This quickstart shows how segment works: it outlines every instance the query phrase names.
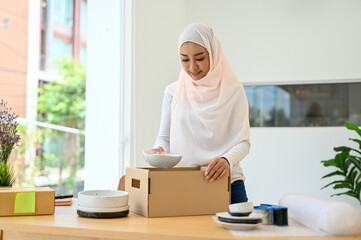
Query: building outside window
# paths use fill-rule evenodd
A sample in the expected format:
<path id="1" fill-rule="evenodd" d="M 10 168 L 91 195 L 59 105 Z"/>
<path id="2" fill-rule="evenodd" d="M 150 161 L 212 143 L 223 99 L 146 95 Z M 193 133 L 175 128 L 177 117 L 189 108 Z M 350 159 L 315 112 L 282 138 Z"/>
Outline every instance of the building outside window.
<path id="1" fill-rule="evenodd" d="M 19 175 L 17 184 L 23 186 L 51 186 L 57 194 L 76 193 L 84 189 L 85 95 L 85 71 L 86 56 L 87 0 L 42 0 L 38 5 L 39 34 L 39 42 L 29 43 L 27 32 L 31 23 L 28 21 L 30 9 L 38 7 L 16 1 L 5 1 L 0 3 L 0 27 L 5 17 L 9 18 L 9 25 L 5 28 L 0 28 L 0 98 L 7 102 L 20 117 L 21 123 L 22 145 L 16 148 L 11 160 L 16 166 Z M 38 69 L 30 70 L 38 75 L 34 82 L 29 82 L 27 65 L 29 65 L 28 61 L 37 61 L 28 59 L 28 48 L 33 48 L 39 45 L 38 62 Z M 34 91 L 35 101 L 32 101 L 27 93 L 27 86 L 33 84 L 39 88 Z M 28 108 L 38 112 L 31 121 L 27 120 Z M 81 65 L 77 65 L 79 61 Z"/>
<path id="2" fill-rule="evenodd" d="M 54 15 L 54 22 L 63 24 L 68 26 L 71 27 L 73 26 L 73 0 L 63 0 L 61 1 L 53 1 L 54 3 L 54 7 L 51 13 L 52 14 Z"/>

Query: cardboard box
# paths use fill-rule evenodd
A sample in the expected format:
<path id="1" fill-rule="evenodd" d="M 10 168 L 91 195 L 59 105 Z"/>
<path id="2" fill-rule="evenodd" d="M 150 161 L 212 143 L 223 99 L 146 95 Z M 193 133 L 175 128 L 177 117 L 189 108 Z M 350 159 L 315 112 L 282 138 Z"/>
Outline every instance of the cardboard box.
<path id="1" fill-rule="evenodd" d="M 0 216 L 12 216 L 35 215 L 43 215 L 54 214 L 55 206 L 55 193 L 53 189 L 47 187 L 25 188 L 17 188 L 13 187 L 11 188 L 0 189 Z"/>
<path id="2" fill-rule="evenodd" d="M 228 206 L 230 202 L 230 181 L 229 174 L 221 179 L 210 183 L 204 179 L 204 173 L 206 168 L 194 167 L 196 168 L 173 168 L 169 169 L 151 168 L 126 168 L 125 189 L 129 194 L 129 198 L 130 210 L 138 214 L 148 217 L 157 217 L 174 216 L 195 215 L 214 214 L 218 212 L 228 211 Z"/>

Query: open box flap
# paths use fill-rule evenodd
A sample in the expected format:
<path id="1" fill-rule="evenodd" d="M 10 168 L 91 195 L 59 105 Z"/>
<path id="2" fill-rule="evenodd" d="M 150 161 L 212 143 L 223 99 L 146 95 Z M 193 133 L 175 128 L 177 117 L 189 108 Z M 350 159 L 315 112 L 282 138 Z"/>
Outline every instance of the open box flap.
<path id="1" fill-rule="evenodd" d="M 148 216 L 148 201 L 149 181 L 148 177 L 149 171 L 145 169 L 126 168 L 125 189 L 125 191 L 129 193 L 129 197 L 130 209 L 135 212 L 144 216 Z M 138 201 L 133 201 L 134 198 Z M 131 204 L 135 202 L 137 204 Z"/>

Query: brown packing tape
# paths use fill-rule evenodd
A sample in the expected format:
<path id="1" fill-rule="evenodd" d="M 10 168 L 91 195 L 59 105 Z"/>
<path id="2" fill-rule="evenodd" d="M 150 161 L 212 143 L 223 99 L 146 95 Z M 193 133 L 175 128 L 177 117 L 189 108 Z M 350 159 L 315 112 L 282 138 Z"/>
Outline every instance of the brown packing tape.
<path id="1" fill-rule="evenodd" d="M 206 167 L 176 167 L 174 168 L 136 168 L 139 170 L 148 170 L 150 172 L 171 172 L 188 171 L 205 171 Z"/>

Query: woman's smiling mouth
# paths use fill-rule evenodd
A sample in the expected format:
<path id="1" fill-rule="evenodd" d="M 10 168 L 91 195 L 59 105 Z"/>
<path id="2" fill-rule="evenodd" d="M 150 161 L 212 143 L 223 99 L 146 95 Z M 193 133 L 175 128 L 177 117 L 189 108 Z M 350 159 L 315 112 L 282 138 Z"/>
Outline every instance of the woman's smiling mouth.
<path id="1" fill-rule="evenodd" d="M 191 75 L 196 76 L 197 76 L 202 72 L 200 71 L 195 73 L 191 72 L 190 71 Z"/>

